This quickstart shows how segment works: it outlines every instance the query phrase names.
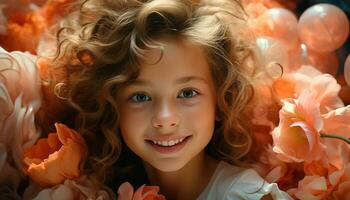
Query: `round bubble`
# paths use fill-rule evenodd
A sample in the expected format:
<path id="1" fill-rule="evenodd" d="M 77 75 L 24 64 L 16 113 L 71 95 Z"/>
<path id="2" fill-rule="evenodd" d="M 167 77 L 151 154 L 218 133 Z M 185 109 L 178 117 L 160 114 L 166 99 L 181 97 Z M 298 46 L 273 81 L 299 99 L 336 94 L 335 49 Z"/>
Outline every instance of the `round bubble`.
<path id="1" fill-rule="evenodd" d="M 298 22 L 297 18 L 294 14 L 294 13 L 284 8 L 272 8 L 268 10 L 267 9 L 267 14 L 271 23 L 270 24 L 271 32 L 268 33 L 268 36 L 272 37 L 278 40 L 284 44 L 289 49 L 293 48 L 296 44 L 298 42 L 298 38 L 297 27 Z"/>
<path id="2" fill-rule="evenodd" d="M 312 50 L 308 51 L 308 59 L 312 65 L 322 72 L 325 73 L 332 74 L 330 75 L 336 76 L 339 66 L 339 60 L 337 55 L 335 51 L 331 52 L 322 52 L 324 53 L 319 52 L 311 51 Z"/>
<path id="3" fill-rule="evenodd" d="M 284 71 L 288 66 L 289 62 L 287 51 L 285 45 L 284 45 L 280 42 L 279 41 L 269 37 L 263 36 L 261 36 L 256 39 L 256 43 L 257 45 L 260 49 L 268 64 L 273 63 L 277 63 L 278 65 L 277 66 L 271 65 L 269 66 L 272 68 L 267 69 L 270 75 L 273 76 L 280 76 L 281 72 L 280 66 L 282 66 Z"/>
<path id="4" fill-rule="evenodd" d="M 314 51 L 321 52 L 329 52 L 334 51 L 343 45 L 348 37 L 349 33 L 349 21 L 347 17 L 343 11 L 339 8 L 333 5 L 329 4 L 317 4 L 307 9 L 301 16 L 298 23 L 298 34 L 301 42 L 307 45 L 307 47 Z"/>
<path id="5" fill-rule="evenodd" d="M 327 73 L 332 75 L 335 76 L 339 67 L 339 60 L 335 52 L 318 52 L 310 50 L 305 44 L 300 44 L 294 49 L 290 51 L 289 52 L 289 56 L 290 64 L 289 64 L 291 71 L 295 71 L 304 65 L 311 65 L 316 68 L 323 73 Z"/>
<path id="6" fill-rule="evenodd" d="M 348 86 L 349 85 L 350 87 L 350 54 L 349 54 L 346 59 L 344 66 L 344 74 L 345 80 Z"/>

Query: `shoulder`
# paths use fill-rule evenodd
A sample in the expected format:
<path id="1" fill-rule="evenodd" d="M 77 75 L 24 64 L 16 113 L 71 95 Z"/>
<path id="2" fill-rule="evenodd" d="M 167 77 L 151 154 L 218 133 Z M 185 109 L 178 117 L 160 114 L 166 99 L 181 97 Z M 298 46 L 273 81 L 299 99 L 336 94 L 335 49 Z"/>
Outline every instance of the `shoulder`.
<path id="1" fill-rule="evenodd" d="M 267 194 L 271 195 L 273 199 L 283 200 L 291 199 L 284 191 L 280 191 L 276 183 L 269 184 L 252 169 L 242 168 L 237 167 L 229 164 L 225 162 L 220 162 L 220 163 L 210 182 L 204 192 L 199 199 L 218 199 L 229 200 L 242 199 L 253 200 L 260 199 Z"/>

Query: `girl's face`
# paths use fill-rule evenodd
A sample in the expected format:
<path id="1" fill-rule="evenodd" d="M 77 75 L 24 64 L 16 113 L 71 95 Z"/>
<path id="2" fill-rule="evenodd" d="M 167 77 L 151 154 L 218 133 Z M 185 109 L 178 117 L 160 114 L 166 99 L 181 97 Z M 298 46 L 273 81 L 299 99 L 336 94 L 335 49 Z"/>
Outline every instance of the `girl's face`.
<path id="1" fill-rule="evenodd" d="M 150 51 L 140 68 L 140 73 L 136 80 L 122 89 L 118 96 L 118 102 L 120 106 L 120 128 L 123 139 L 129 148 L 140 157 L 155 168 L 162 171 L 177 171 L 202 152 L 211 139 L 214 131 L 215 112 L 216 104 L 216 91 L 206 56 L 200 47 L 196 45 L 171 39 L 162 40 L 164 48 L 163 54 L 161 60 L 157 63 L 162 51 L 154 49 Z"/>

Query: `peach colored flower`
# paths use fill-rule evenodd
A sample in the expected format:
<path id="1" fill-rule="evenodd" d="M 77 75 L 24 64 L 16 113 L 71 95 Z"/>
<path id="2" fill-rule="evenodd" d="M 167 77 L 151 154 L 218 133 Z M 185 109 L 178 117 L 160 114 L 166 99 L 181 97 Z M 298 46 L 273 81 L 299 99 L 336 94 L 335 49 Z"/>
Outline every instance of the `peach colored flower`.
<path id="1" fill-rule="evenodd" d="M 299 73 L 288 73 L 279 78 L 278 78 L 274 81 L 272 86 L 274 93 L 275 97 L 279 100 L 289 98 L 295 98 L 299 95 L 300 91 L 302 88 L 299 86 L 304 86 L 304 87 L 310 84 L 310 78 L 307 76 L 303 74 Z"/>
<path id="2" fill-rule="evenodd" d="M 341 86 L 339 85 L 334 77 L 328 74 L 324 74 L 313 78 L 309 87 L 311 91 L 313 91 L 316 95 L 316 99 L 320 104 L 320 109 L 321 113 L 325 113 L 334 109 L 336 109 L 344 106 L 343 102 L 341 100 L 338 96 L 338 94 L 341 88 Z"/>
<path id="3" fill-rule="evenodd" d="M 298 188 L 288 190 L 287 192 L 292 196 L 294 196 L 299 199 L 304 200 L 321 200 L 325 198 L 323 197 L 326 197 L 328 191 L 326 178 L 321 176 L 305 176 L 303 180 L 299 181 Z"/>
<path id="4" fill-rule="evenodd" d="M 332 165 L 330 165 L 329 161 L 328 163 L 328 159 L 324 159 L 323 157 L 319 160 L 317 160 L 309 162 L 304 164 L 304 170 L 305 174 L 310 176 L 314 175 L 323 176 L 327 176 L 329 172 L 329 171 L 333 171 L 335 170 Z"/>
<path id="5" fill-rule="evenodd" d="M 335 200 L 341 200 L 350 199 L 350 181 L 345 181 L 347 182 L 344 182 L 340 184 L 339 183 L 338 189 L 333 192 L 332 194 L 332 198 Z"/>
<path id="6" fill-rule="evenodd" d="M 334 190 L 331 195 L 334 200 L 341 200 L 350 199 L 350 165 L 349 162 L 347 166 L 345 169 L 343 174 L 339 180 L 340 180 L 340 182 Z"/>
<path id="7" fill-rule="evenodd" d="M 271 146 L 269 146 L 259 159 L 260 163 L 265 165 L 261 168 L 265 170 L 264 174 L 263 172 L 265 180 L 271 183 L 274 182 L 278 182 L 281 178 L 286 177 L 288 169 L 288 164 L 283 162 L 278 159 L 273 151 Z M 258 172 L 262 172 L 261 170 L 257 170 Z"/>
<path id="8" fill-rule="evenodd" d="M 162 195 L 158 194 L 159 190 L 159 187 L 157 186 L 146 186 L 144 185 L 142 186 L 134 192 L 134 190 L 131 184 L 127 182 L 125 182 L 119 187 L 118 192 L 118 200 L 165 200 L 165 197 Z"/>
<path id="9" fill-rule="evenodd" d="M 288 193 L 295 196 L 300 199 L 324 199 L 335 200 L 348 199 L 350 196 L 350 163 L 348 163 L 337 171 L 334 170 L 325 175 L 321 176 L 317 175 L 310 176 L 306 176 L 303 180 L 299 182 L 298 188 L 294 188 L 288 191 Z"/>
<path id="10" fill-rule="evenodd" d="M 272 87 L 274 94 L 278 101 L 287 98 L 297 98 L 306 88 L 315 94 L 315 99 L 320 105 L 320 112 L 323 114 L 337 108 L 343 107 L 344 105 L 340 98 L 339 99 L 338 94 L 341 88 L 337 82 L 335 78 L 328 74 L 322 74 L 317 70 L 311 66 L 305 66 L 297 71 L 292 73 L 288 73 L 277 79 L 273 83 Z"/>
<path id="11" fill-rule="evenodd" d="M 260 156 L 257 163 L 252 166 L 259 174 L 261 176 L 268 182 L 273 183 L 277 183 L 280 189 L 284 190 L 292 188 L 297 186 L 297 182 L 302 179 L 305 175 L 303 172 L 302 164 L 298 163 L 287 163 L 280 160 L 275 152 L 273 152 L 272 147 L 268 146 L 265 150 Z"/>
<path id="12" fill-rule="evenodd" d="M 325 138 L 322 143 L 327 147 L 324 155 L 321 159 L 317 161 L 313 161 L 309 163 L 305 163 L 305 169 L 306 174 L 311 175 L 316 175 L 325 176 L 332 173 L 332 172 L 340 170 L 344 168 L 346 164 L 350 162 L 350 149 L 349 145 L 339 139 Z M 323 120 L 324 124 L 322 131 L 327 134 L 333 135 L 337 135 L 346 138 L 350 138 L 350 127 L 349 123 L 350 117 L 350 105 L 345 107 L 339 108 L 322 115 Z"/>
<path id="13" fill-rule="evenodd" d="M 350 118 L 350 105 L 347 105 L 349 106 L 339 108 L 331 111 L 321 116 L 324 120 L 324 132 L 325 132 L 329 134 L 334 134 L 345 137 L 346 138 L 350 138 L 350 122 L 349 124 Z"/>
<path id="14" fill-rule="evenodd" d="M 314 175 L 325 176 L 325 177 L 333 173 L 334 172 L 344 169 L 349 162 L 350 156 L 350 150 L 349 145 L 342 141 L 337 139 L 325 138 L 322 143 L 326 146 L 325 152 L 320 160 L 315 160 L 311 162 L 307 163 L 304 164 L 304 170 L 307 175 Z"/>
<path id="15" fill-rule="evenodd" d="M 286 162 L 304 162 L 302 161 L 310 162 L 314 160 L 318 160 L 323 155 L 324 147 L 320 140 L 320 131 L 323 125 L 323 123 L 319 109 L 319 105 L 315 100 L 314 94 L 306 89 L 297 99 L 287 99 L 282 101 L 283 105 L 282 109 L 280 111 L 280 124 L 272 131 L 273 143 L 274 141 L 273 151 L 277 153 L 280 159 Z"/>
<path id="16" fill-rule="evenodd" d="M 24 161 L 26 165 L 25 171 L 35 182 L 44 187 L 52 186 L 61 183 L 66 179 L 71 179 L 78 178 L 80 174 L 79 166 L 84 158 L 87 150 L 83 138 L 78 133 L 62 124 L 55 123 L 57 134 L 53 133 L 49 134 L 47 139 L 39 139 L 36 145 L 33 146 L 26 150 L 24 156 Z"/>

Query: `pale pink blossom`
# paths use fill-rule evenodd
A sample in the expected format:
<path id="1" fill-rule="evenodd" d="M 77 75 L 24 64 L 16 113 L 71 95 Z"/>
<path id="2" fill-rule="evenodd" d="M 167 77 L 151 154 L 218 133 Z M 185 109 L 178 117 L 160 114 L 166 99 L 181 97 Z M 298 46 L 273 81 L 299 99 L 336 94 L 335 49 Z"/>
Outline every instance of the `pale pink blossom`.
<path id="1" fill-rule="evenodd" d="M 273 151 L 277 153 L 280 159 L 286 162 L 309 162 L 320 159 L 323 154 L 325 146 L 320 141 L 320 132 L 323 126 L 323 123 L 319 109 L 319 104 L 315 101 L 315 97 L 312 92 L 306 90 L 296 99 L 287 99 L 281 102 L 284 104 L 280 112 L 280 124 L 272 131 L 273 143 L 274 141 Z"/>
<path id="2" fill-rule="evenodd" d="M 134 190 L 131 184 L 127 182 L 125 182 L 119 187 L 118 192 L 118 200 L 165 200 L 165 197 L 162 195 L 158 194 L 159 190 L 159 187 L 157 186 L 146 186 L 144 185 L 139 188 L 134 192 Z"/>
<path id="3" fill-rule="evenodd" d="M 83 176 L 78 179 L 74 180 L 68 180 L 70 179 L 65 180 L 62 184 L 58 184 L 50 188 L 41 188 L 34 184 L 30 185 L 26 190 L 23 199 L 44 200 L 78 200 L 76 199 L 83 200 L 105 200 L 114 199 L 113 194 L 106 189 L 98 188 L 93 185 L 92 181 L 85 176 Z"/>
<path id="4" fill-rule="evenodd" d="M 7 151 L 5 147 L 5 145 L 0 143 L 0 191 L 1 197 L 2 197 L 6 199 L 20 199 L 19 195 L 17 193 L 17 189 L 20 183 L 21 176 L 15 168 L 11 166 L 7 159 Z"/>
<path id="5" fill-rule="evenodd" d="M 0 144 L 4 145 L 6 153 L 6 163 L 15 170 L 15 173 L 23 177 L 22 164 L 22 157 L 24 149 L 34 144 L 40 134 L 34 123 L 35 114 L 38 110 L 41 104 L 41 86 L 39 74 L 35 64 L 36 57 L 28 53 L 16 52 L 12 52 L 10 53 L 1 48 L 0 49 L 0 123 Z M 0 170 L 0 174 L 7 174 L 2 167 Z M 15 179 L 16 176 L 6 176 L 7 179 Z M 1 180 L 2 182 L 11 180 Z"/>

